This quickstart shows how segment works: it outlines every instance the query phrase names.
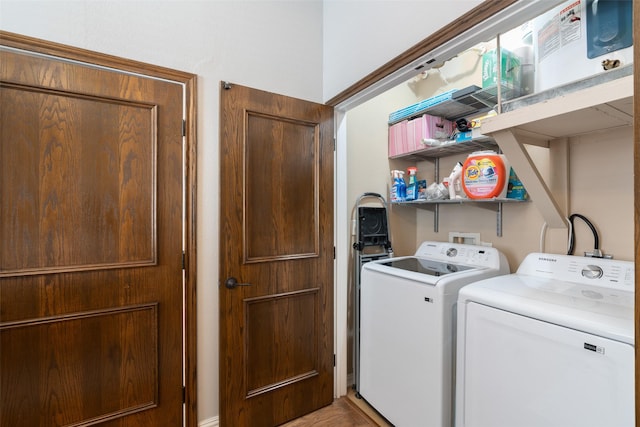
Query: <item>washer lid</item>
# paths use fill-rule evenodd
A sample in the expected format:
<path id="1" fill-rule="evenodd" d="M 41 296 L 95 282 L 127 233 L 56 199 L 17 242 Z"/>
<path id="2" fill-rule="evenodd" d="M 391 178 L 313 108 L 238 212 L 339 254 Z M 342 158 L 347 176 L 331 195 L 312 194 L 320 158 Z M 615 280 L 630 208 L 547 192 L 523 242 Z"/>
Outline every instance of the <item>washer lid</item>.
<path id="1" fill-rule="evenodd" d="M 379 262 L 381 265 L 398 269 L 434 276 L 438 277 L 448 274 L 472 269 L 472 267 L 447 263 L 414 257 L 407 257 L 403 258 L 395 258 Z"/>
<path id="2" fill-rule="evenodd" d="M 475 281 L 488 276 L 484 273 L 481 277 L 476 275 L 489 271 L 487 268 L 482 268 L 439 261 L 412 256 L 407 256 L 368 262 L 363 265 L 363 277 L 368 272 L 382 273 L 422 283 L 429 285 L 438 286 L 445 283 L 462 280 L 468 283 L 473 281 L 472 277 L 476 277 Z"/>
<path id="3" fill-rule="evenodd" d="M 634 296 L 632 292 L 539 277 L 516 274 L 510 274 L 480 281 L 469 285 L 461 289 L 458 301 L 461 306 L 469 302 L 476 302 L 489 306 L 593 334 L 633 344 L 634 340 Z"/>

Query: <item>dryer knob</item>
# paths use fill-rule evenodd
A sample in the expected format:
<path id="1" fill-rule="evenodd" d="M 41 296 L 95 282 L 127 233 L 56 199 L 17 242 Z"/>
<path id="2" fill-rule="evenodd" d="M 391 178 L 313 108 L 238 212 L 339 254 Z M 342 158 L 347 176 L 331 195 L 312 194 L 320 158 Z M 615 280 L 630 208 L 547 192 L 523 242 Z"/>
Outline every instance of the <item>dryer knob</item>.
<path id="1" fill-rule="evenodd" d="M 581 273 L 583 277 L 585 277 L 591 279 L 598 279 L 602 277 L 603 275 L 603 271 L 601 267 L 594 265 L 587 265 L 587 266 L 583 268 Z"/>

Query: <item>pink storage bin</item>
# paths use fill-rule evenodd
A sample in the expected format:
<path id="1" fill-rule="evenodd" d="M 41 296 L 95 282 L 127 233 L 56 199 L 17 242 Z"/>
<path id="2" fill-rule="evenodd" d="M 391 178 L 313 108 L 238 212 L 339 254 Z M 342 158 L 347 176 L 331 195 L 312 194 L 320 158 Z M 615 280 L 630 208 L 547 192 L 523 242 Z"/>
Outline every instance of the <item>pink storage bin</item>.
<path id="1" fill-rule="evenodd" d="M 453 132 L 455 126 L 453 122 L 440 117 L 425 115 L 427 124 L 427 133 L 422 137 L 428 139 L 445 140 L 449 140 Z"/>
<path id="2" fill-rule="evenodd" d="M 407 120 L 405 120 L 389 127 L 388 149 L 388 153 L 389 157 L 400 155 L 408 152 L 407 143 Z"/>
<path id="3" fill-rule="evenodd" d="M 407 145 L 410 152 L 425 148 L 424 140 L 448 140 L 453 132 L 454 126 L 453 122 L 440 117 L 433 116 L 425 114 L 415 119 L 408 121 L 407 126 Z"/>
<path id="4" fill-rule="evenodd" d="M 426 133 L 427 121 L 425 115 L 424 115 L 407 122 L 407 152 L 412 152 L 422 148 L 422 138 Z"/>
<path id="5" fill-rule="evenodd" d="M 389 127 L 389 157 L 406 154 L 420 150 L 426 147 L 423 141 L 424 139 L 441 140 L 448 140 L 453 131 L 454 125 L 452 122 L 440 117 L 432 116 L 426 114 L 411 120 L 405 120 Z"/>

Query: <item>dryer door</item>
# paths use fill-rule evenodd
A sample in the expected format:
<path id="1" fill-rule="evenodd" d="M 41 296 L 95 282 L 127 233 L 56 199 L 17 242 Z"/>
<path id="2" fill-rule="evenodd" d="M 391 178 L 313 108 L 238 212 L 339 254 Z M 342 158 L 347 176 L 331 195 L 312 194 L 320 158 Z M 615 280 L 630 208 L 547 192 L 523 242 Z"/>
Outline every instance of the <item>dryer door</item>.
<path id="1" fill-rule="evenodd" d="M 610 426 L 630 426 L 634 424 L 634 350 L 633 346 L 475 303 L 468 303 L 464 328 L 465 337 L 461 357 L 459 401 L 457 424 L 461 426 L 523 427 Z"/>

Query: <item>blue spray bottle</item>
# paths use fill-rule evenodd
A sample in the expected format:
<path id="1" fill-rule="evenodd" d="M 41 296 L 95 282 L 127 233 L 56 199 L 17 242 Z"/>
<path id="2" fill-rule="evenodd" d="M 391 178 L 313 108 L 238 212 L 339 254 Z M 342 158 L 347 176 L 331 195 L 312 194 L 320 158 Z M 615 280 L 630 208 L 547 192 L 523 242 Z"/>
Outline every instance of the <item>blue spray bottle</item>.
<path id="1" fill-rule="evenodd" d="M 406 188 L 406 200 L 411 201 L 416 200 L 418 196 L 418 191 L 416 179 L 417 167 L 413 166 L 406 169 L 409 174 L 409 182 Z"/>
<path id="2" fill-rule="evenodd" d="M 392 173 L 393 179 L 393 183 L 391 189 L 391 202 L 400 202 L 406 200 L 406 185 L 403 178 L 404 172 L 399 170 L 393 170 Z"/>

